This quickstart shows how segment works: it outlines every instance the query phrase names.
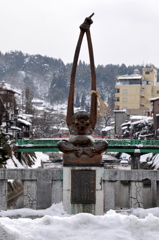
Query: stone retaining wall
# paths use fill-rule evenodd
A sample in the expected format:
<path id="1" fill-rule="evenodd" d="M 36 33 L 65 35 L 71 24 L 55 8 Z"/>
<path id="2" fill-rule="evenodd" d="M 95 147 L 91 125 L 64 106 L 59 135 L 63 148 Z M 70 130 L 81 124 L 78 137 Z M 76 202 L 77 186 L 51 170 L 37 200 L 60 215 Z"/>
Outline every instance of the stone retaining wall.
<path id="1" fill-rule="evenodd" d="M 103 169 L 103 178 L 101 179 L 104 193 L 104 212 L 110 209 L 118 210 L 119 209 L 126 209 L 140 207 L 144 208 L 159 207 L 159 171 L 143 170 L 115 170 Z M 60 203 L 63 199 L 63 169 L 0 169 L 0 210 L 7 210 L 7 181 L 11 179 L 22 180 L 24 185 L 24 192 L 22 197 L 23 207 L 25 208 L 40 209 L 44 209 L 50 207 L 54 203 Z"/>
<path id="2" fill-rule="evenodd" d="M 10 179 L 22 180 L 24 185 L 23 198 L 23 207 L 25 208 L 40 209 L 44 209 L 51 206 L 53 203 L 57 203 L 62 201 L 63 183 L 63 174 L 62 170 L 56 169 L 5 169 L 1 169 L 0 172 L 0 209 L 5 210 L 7 209 L 7 180 Z"/>

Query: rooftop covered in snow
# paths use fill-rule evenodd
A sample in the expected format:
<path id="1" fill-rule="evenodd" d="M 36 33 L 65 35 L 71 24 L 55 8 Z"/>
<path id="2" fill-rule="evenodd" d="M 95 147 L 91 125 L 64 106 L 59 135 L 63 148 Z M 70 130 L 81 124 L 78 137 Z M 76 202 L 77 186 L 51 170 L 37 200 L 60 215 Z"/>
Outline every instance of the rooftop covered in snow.
<path id="1" fill-rule="evenodd" d="M 5 90 L 9 91 L 15 94 L 20 94 L 18 95 L 22 94 L 17 90 L 12 88 L 14 87 L 9 84 L 3 81 L 1 82 L 0 83 L 0 91 Z"/>
<path id="2" fill-rule="evenodd" d="M 133 74 L 129 75 L 127 74 L 125 75 L 117 76 L 117 80 L 126 80 L 129 79 L 127 80 L 134 79 L 142 79 L 142 75 L 138 74 Z"/>

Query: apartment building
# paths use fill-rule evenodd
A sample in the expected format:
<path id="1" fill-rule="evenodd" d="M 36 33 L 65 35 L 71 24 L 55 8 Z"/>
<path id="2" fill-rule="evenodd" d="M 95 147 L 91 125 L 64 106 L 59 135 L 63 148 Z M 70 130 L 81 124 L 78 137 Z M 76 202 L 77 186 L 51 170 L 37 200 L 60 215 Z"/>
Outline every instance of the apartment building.
<path id="1" fill-rule="evenodd" d="M 149 100 L 151 98 L 159 97 L 159 84 L 157 81 L 157 71 L 153 66 L 148 68 L 143 68 L 141 73 L 136 69 L 132 75 L 124 75 L 115 77 L 117 78 L 115 89 L 115 110 L 126 110 L 127 113 L 131 115 L 145 115 L 152 110 L 151 107 Z"/>

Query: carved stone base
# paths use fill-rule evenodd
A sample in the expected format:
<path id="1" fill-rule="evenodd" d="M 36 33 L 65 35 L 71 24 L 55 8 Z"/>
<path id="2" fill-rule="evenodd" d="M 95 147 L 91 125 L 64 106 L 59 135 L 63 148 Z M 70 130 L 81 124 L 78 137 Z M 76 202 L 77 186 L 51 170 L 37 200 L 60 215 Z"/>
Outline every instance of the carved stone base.
<path id="1" fill-rule="evenodd" d="M 63 155 L 63 159 L 64 163 L 88 163 L 86 164 L 93 163 L 101 163 L 102 161 L 102 156 L 101 154 L 97 154 L 92 157 L 90 157 L 86 155 L 82 155 L 80 158 L 78 157 L 73 153 L 64 153 Z"/>
<path id="2" fill-rule="evenodd" d="M 67 213 L 71 214 L 75 214 L 83 212 L 88 213 L 90 213 L 96 215 L 100 215 L 104 214 L 104 205 L 103 180 L 102 182 L 103 174 L 103 166 L 94 167 L 86 166 L 81 164 L 80 166 L 66 166 L 66 164 L 63 168 L 63 201 L 64 209 Z"/>

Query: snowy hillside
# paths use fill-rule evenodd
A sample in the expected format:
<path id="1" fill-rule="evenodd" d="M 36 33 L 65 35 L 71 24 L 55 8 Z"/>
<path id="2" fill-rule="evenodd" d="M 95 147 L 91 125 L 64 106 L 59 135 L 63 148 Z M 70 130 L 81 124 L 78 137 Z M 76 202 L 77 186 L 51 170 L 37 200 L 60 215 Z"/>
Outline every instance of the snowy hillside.
<path id="1" fill-rule="evenodd" d="M 69 63 L 65 65 L 61 59 L 56 59 L 45 56 L 24 54 L 21 52 L 13 51 L 3 54 L 0 51 L 0 82 L 3 81 L 10 84 L 18 89 L 21 89 L 24 99 L 24 94 L 26 87 L 30 88 L 33 94 L 33 98 L 40 98 L 46 100 L 52 104 L 56 102 L 62 102 L 66 101 L 68 94 L 72 64 Z M 110 64 L 105 66 L 99 64 L 96 68 L 97 88 L 101 96 L 104 101 L 113 103 L 114 95 L 114 88 L 116 80 L 116 75 L 126 74 L 132 74 L 135 68 L 141 69 L 141 66 L 130 66 L 126 67 L 123 63 L 120 67 L 120 65 L 114 65 Z M 83 97 L 87 100 L 90 100 L 91 81 L 90 66 L 84 62 L 79 61 L 77 69 L 76 78 L 76 86 L 75 95 L 78 96 L 81 102 Z"/>

